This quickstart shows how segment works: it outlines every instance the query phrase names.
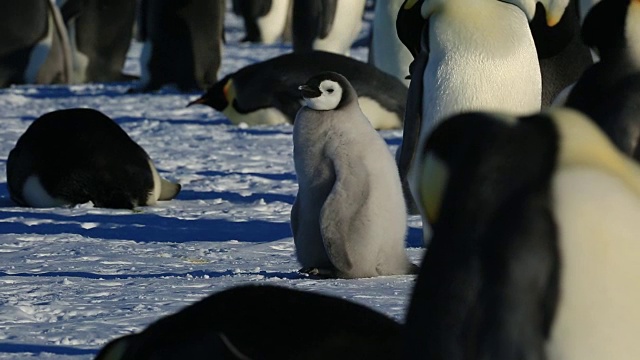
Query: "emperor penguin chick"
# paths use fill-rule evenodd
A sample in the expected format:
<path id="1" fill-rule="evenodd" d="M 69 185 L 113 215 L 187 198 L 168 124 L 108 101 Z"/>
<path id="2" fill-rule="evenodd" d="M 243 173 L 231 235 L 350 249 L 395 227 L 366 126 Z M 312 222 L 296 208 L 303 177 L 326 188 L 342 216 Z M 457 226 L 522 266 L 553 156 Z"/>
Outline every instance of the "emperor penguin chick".
<path id="1" fill-rule="evenodd" d="M 404 247 L 407 215 L 397 168 L 393 158 L 386 144 L 373 128 L 359 107 L 355 90 L 344 76 L 334 72 L 323 72 L 308 80 L 306 84 L 300 86 L 305 103 L 296 116 L 293 135 L 295 168 L 299 184 L 299 189 L 291 213 L 291 225 L 298 259 L 303 267 L 301 271 L 319 275 L 353 278 L 415 273 L 418 268 L 408 260 Z"/>

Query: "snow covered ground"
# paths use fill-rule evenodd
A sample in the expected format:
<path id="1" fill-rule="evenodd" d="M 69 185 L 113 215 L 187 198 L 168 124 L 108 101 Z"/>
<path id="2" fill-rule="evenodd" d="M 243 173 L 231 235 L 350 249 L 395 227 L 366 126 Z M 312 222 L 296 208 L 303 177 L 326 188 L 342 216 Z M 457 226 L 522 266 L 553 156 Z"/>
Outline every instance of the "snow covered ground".
<path id="1" fill-rule="evenodd" d="M 151 94 L 126 94 L 127 84 L 94 84 L 73 86 L 18 86 L 0 91 L 0 359 L 92 359 L 100 347 L 110 339 L 140 330 L 153 321 L 222 289 L 244 283 L 266 283 L 331 294 L 358 302 L 402 320 L 414 277 L 398 276 L 351 280 L 315 280 L 299 274 L 289 224 L 289 214 L 297 189 L 292 156 L 292 127 L 288 125 L 248 128 L 233 126 L 220 114 L 207 107 L 184 107 L 199 94 L 180 94 L 167 90 Z M 16 141 L 34 119 L 47 112 L 69 107 L 88 107 L 98 109 L 114 119 L 148 152 L 163 176 L 181 183 L 183 188 L 177 199 L 137 212 L 93 208 L 89 205 L 56 209 L 33 209 L 17 207 L 10 201 L 6 185 L 6 159 Z M 220 77 L 248 64 L 290 51 L 287 45 L 262 46 L 238 44 L 242 33 L 240 21 L 229 12 L 227 19 L 227 41 Z M 419 217 L 410 217 L 407 252 L 417 264 L 423 253 Z M 139 44 L 133 44 L 127 64 L 127 72 L 138 74 Z M 401 131 L 381 131 L 392 152 L 401 141 Z M 366 60 L 367 48 L 360 46 L 352 50 L 353 57 Z M 365 26 L 362 39 L 370 27 Z"/>

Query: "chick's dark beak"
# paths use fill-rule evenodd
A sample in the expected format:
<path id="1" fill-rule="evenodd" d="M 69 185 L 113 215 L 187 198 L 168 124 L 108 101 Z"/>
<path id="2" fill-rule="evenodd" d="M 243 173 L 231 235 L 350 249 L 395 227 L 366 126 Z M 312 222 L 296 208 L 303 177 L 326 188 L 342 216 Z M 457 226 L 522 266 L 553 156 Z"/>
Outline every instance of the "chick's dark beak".
<path id="1" fill-rule="evenodd" d="M 301 92 L 303 97 L 306 98 L 313 98 L 318 97 L 321 95 L 321 91 L 318 89 L 305 84 L 298 87 L 298 88 Z"/>

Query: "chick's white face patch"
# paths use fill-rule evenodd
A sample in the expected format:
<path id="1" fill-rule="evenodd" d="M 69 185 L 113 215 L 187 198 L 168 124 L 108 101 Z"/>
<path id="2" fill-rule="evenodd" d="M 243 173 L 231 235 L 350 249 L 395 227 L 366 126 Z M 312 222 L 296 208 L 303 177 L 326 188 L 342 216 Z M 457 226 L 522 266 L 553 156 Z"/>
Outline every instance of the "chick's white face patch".
<path id="1" fill-rule="evenodd" d="M 332 110 L 336 108 L 340 102 L 342 97 L 343 89 L 337 82 L 329 80 L 325 80 L 320 83 L 319 88 L 321 95 L 317 97 L 311 98 L 305 98 L 305 102 L 308 107 L 315 110 Z"/>

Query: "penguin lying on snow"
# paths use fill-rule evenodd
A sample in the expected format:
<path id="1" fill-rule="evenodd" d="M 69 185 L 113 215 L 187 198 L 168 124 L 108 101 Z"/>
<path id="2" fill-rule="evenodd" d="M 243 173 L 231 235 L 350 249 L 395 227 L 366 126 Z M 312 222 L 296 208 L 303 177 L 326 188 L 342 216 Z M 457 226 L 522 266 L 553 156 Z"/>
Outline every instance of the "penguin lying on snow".
<path id="1" fill-rule="evenodd" d="M 407 89 L 399 80 L 372 66 L 348 57 L 326 52 L 314 51 L 306 53 L 292 53 L 247 66 L 217 82 L 202 96 L 189 104 L 205 104 L 225 114 L 233 124 L 245 123 L 250 125 L 267 124 L 293 123 L 296 114 L 302 105 L 302 98 L 297 87 L 312 76 L 323 71 L 332 71 L 339 72 L 349 79 L 358 94 L 358 100 L 364 113 L 376 129 L 385 129 L 400 128 L 406 101 Z"/>
<path id="2" fill-rule="evenodd" d="M 174 314 L 159 320 L 140 333 L 119 338 L 108 343 L 99 353 L 95 360 L 189 359 L 193 360 L 218 359 L 392 359 L 398 354 L 400 339 L 400 324 L 384 315 L 363 306 L 341 299 L 314 293 L 266 285 L 261 286 L 245 285 L 216 293 Z"/>
<path id="3" fill-rule="evenodd" d="M 7 176 L 8 188 L 12 199 L 21 206 L 42 207 L 70 206 L 91 201 L 97 207 L 132 209 L 137 206 L 154 205 L 157 200 L 168 200 L 174 198 L 180 190 L 180 185 L 171 183 L 161 178 L 146 152 L 137 144 L 110 118 L 95 110 L 78 108 L 55 111 L 46 114 L 35 120 L 18 140 L 16 146 L 9 154 L 7 162 Z"/>
<path id="4" fill-rule="evenodd" d="M 573 88 L 568 97 L 566 106 L 580 110 L 592 118 L 622 151 L 640 161 L 640 0 L 603 0 L 592 8 L 585 19 L 582 30 L 584 42 L 595 49 L 600 57 L 600 61 L 587 70 Z"/>
<path id="5" fill-rule="evenodd" d="M 418 359 L 640 359 L 640 342 L 636 341 L 640 328 L 640 261 L 639 223 L 640 213 L 640 167 L 614 147 L 601 131 L 585 116 L 573 110 L 560 108 L 548 113 L 518 119 L 481 113 L 470 113 L 454 116 L 437 127 L 426 142 L 419 170 L 420 199 L 433 233 L 414 291 L 406 319 L 407 357 Z"/>
<path id="6" fill-rule="evenodd" d="M 405 252 L 405 240 L 407 215 L 396 165 L 386 143 L 372 127 L 358 106 L 356 94 L 346 77 L 333 72 L 323 72 L 311 78 L 300 88 L 306 104 L 297 114 L 293 134 L 295 170 L 300 187 L 291 211 L 291 224 L 297 257 L 303 267 L 301 271 L 313 274 L 352 278 L 415 273 L 418 268 L 409 261 Z"/>

